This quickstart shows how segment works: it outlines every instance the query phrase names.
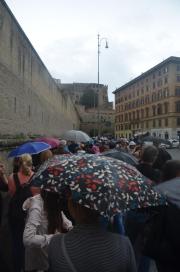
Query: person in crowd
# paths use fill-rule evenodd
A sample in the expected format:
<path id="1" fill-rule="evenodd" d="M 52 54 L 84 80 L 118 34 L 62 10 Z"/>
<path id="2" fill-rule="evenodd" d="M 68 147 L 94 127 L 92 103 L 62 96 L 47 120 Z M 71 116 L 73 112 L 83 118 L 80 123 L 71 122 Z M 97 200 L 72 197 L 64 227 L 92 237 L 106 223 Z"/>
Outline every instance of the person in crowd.
<path id="1" fill-rule="evenodd" d="M 9 225 L 11 233 L 12 241 L 13 260 L 14 266 L 14 272 L 21 272 L 22 269 L 24 269 L 24 253 L 23 238 L 23 234 L 25 222 L 25 216 L 22 210 L 22 205 L 26 198 L 31 197 L 33 192 L 30 189 L 26 184 L 27 184 L 34 173 L 32 170 L 32 157 L 28 154 L 23 154 L 19 159 L 19 169 L 17 173 L 11 174 L 8 178 L 8 186 L 11 197 L 9 205 Z"/>
<path id="2" fill-rule="evenodd" d="M 171 160 L 172 158 L 172 157 L 165 148 L 159 147 L 157 146 L 159 145 L 158 141 L 156 142 L 155 140 L 154 145 L 157 147 L 158 151 L 158 155 L 153 165 L 153 168 L 158 169 L 161 171 L 166 161 Z"/>
<path id="3" fill-rule="evenodd" d="M 141 156 L 139 166 L 138 164 L 137 168 L 142 174 L 156 183 L 159 183 L 161 178 L 161 174 L 159 170 L 153 168 L 153 164 L 156 159 L 158 155 L 158 150 L 155 146 L 151 146 L 151 145 L 143 148 Z"/>
<path id="4" fill-rule="evenodd" d="M 2 191 L 4 192 L 8 191 L 8 182 L 7 177 L 5 173 L 5 165 L 2 163 L 0 163 L 0 192 Z M 2 197 L 0 193 L 0 227 L 1 226 L 2 210 L 3 210 Z"/>
<path id="5" fill-rule="evenodd" d="M 121 138 L 119 141 L 119 149 L 123 151 L 128 152 L 128 145 L 129 143 L 127 139 L 125 138 Z"/>
<path id="6" fill-rule="evenodd" d="M 99 213 L 84 207 L 74 202 L 70 195 L 68 198 L 68 208 L 71 215 L 75 220 L 76 224 L 72 230 L 66 234 L 55 235 L 51 240 L 48 251 L 49 257 L 50 271 L 55 272 L 61 271 L 62 272 L 68 271 L 89 272 L 91 271 L 96 272 L 111 272 L 115 271 L 128 272 L 132 272 L 136 271 L 136 266 L 135 259 L 131 244 L 127 237 L 107 231 L 106 228 L 102 228 L 100 221 L 100 217 Z"/>
<path id="7" fill-rule="evenodd" d="M 40 166 L 42 164 L 47 160 L 53 157 L 53 154 L 51 150 L 46 150 L 40 153 Z"/>
<path id="8" fill-rule="evenodd" d="M 180 177 L 180 161 L 178 160 L 167 160 L 162 169 L 162 182 L 167 181 L 173 179 L 177 177 Z"/>
<path id="9" fill-rule="evenodd" d="M 59 147 L 52 153 L 55 155 L 68 154 L 72 154 L 71 153 L 69 150 L 69 149 L 67 145 L 67 141 L 65 140 L 61 140 L 60 143 Z"/>
<path id="10" fill-rule="evenodd" d="M 79 145 L 73 141 L 72 140 L 68 146 L 68 148 L 71 153 L 75 153 L 77 148 L 79 147 Z"/>
<path id="11" fill-rule="evenodd" d="M 137 144 L 132 152 L 131 152 L 133 156 L 134 156 L 139 160 L 140 160 L 142 151 L 143 146 L 142 148 L 142 144 Z"/>
<path id="12" fill-rule="evenodd" d="M 180 226 L 180 212 L 179 208 L 172 204 L 170 204 L 166 207 L 161 207 L 157 213 L 149 223 L 148 231 L 145 232 L 145 243 L 143 251 L 145 255 L 155 260 L 158 272 L 179 272 L 179 262 L 180 256 L 179 249 L 180 239 L 178 234 Z"/>
<path id="13" fill-rule="evenodd" d="M 128 148 L 129 152 L 129 153 L 133 154 L 134 150 L 135 150 L 136 144 L 134 141 L 130 141 L 129 144 Z"/>
<path id="14" fill-rule="evenodd" d="M 43 151 L 38 154 L 32 155 L 33 171 L 36 172 L 37 172 L 42 163 L 43 163 L 47 160 L 53 156 L 53 154 L 51 150 L 46 150 L 44 151 Z"/>
<path id="15" fill-rule="evenodd" d="M 9 272 L 10 270 L 9 265 L 7 263 L 4 252 L 6 248 L 6 247 L 3 242 L 4 242 L 3 238 L 4 234 L 4 232 L 1 226 L 1 221 L 4 221 L 3 215 L 4 209 L 3 203 L 3 199 L 1 195 L 1 192 L 7 192 L 8 190 L 8 182 L 7 177 L 5 171 L 6 173 L 5 165 L 2 163 L 0 163 L 0 271 L 5 271 Z"/>
<path id="16" fill-rule="evenodd" d="M 47 271 L 49 267 L 48 262 L 47 248 L 51 239 L 55 233 L 63 233 L 69 231 L 72 227 L 72 223 L 66 217 L 62 211 L 61 199 L 58 194 L 42 190 L 41 193 L 33 197 L 29 198 L 25 201 L 22 208 L 28 212 L 23 237 L 25 248 L 25 271 L 38 271 L 40 270 Z"/>
<path id="17" fill-rule="evenodd" d="M 20 185 L 27 183 L 34 173 L 32 170 L 32 158 L 29 154 L 25 154 L 20 157 L 19 156 L 18 162 L 18 166 L 15 167 L 18 167 L 18 171 L 15 175 L 14 171 L 8 178 L 8 187 L 10 195 L 12 196 L 15 194 L 16 190 L 16 186 L 15 179 L 14 177 L 17 176 L 19 180 Z"/>

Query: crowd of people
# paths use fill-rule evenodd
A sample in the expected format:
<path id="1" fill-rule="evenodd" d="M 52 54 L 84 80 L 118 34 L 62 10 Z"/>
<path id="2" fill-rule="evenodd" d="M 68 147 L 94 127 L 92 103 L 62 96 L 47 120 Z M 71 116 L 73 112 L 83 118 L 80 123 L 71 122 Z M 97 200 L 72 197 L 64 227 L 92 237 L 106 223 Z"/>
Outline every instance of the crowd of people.
<path id="1" fill-rule="evenodd" d="M 116 216 L 108 222 L 96 211 L 91 210 L 74 202 L 70 193 L 68 193 L 64 202 L 59 194 L 31 186 L 30 180 L 44 162 L 56 155 L 62 155 L 83 154 L 87 153 L 102 156 L 104 152 L 113 149 L 128 153 L 136 158 L 138 162 L 136 167 L 143 175 L 153 181 L 154 186 L 172 179 L 180 177 L 180 161 L 173 160 L 168 152 L 163 148 L 153 145 L 145 145 L 137 143 L 133 140 L 121 139 L 117 141 L 113 139 L 98 139 L 85 143 L 69 142 L 62 140 L 57 148 L 47 150 L 35 155 L 26 154 L 13 158 L 13 169 L 10 175 L 6 171 L 4 164 L 0 162 L 0 192 L 8 192 L 9 198 L 9 205 L 7 216 L 10 235 L 10 250 L 9 263 L 13 258 L 11 266 L 4 257 L 1 248 L 0 253 L 0 271 L 10 271 L 14 272 L 29 271 L 50 271 L 54 272 L 73 271 L 111 272 L 115 271 L 128 272 L 150 272 L 152 260 L 156 263 L 157 272 L 179 272 L 179 249 L 180 241 L 178 233 L 180 226 L 180 210 L 172 203 L 152 210 L 140 211 L 135 210 Z M 0 225 L 3 212 L 2 196 L 0 202 Z"/>

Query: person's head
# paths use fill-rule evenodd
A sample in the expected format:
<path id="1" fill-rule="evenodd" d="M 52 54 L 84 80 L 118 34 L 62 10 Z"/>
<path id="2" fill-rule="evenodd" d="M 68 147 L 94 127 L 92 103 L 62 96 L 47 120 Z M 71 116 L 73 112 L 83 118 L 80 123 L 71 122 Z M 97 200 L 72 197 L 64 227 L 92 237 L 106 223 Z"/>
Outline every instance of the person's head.
<path id="1" fill-rule="evenodd" d="M 168 162 L 167 160 L 162 169 L 162 180 L 165 181 L 170 180 L 177 177 L 180 177 L 180 160 L 169 160 Z"/>
<path id="2" fill-rule="evenodd" d="M 69 196 L 68 199 L 68 209 L 70 214 L 75 221 L 76 223 L 81 224 L 98 224 L 99 222 L 99 217 L 100 217 L 99 213 L 95 211 L 85 207 L 73 201 L 71 196 Z"/>
<path id="3" fill-rule="evenodd" d="M 151 145 L 149 146 L 145 146 L 142 151 L 141 157 L 141 161 L 145 163 L 152 164 L 153 164 L 156 159 L 158 155 L 158 150 L 155 146 Z"/>
<path id="4" fill-rule="evenodd" d="M 43 163 L 47 160 L 53 156 L 53 154 L 51 150 L 46 150 L 40 153 L 40 162 Z"/>
<path id="5" fill-rule="evenodd" d="M 62 208 L 62 200 L 59 195 L 59 194 L 52 192 L 47 191 L 45 190 L 41 190 L 41 196 L 43 200 L 44 204 L 44 209 L 47 214 L 48 224 L 48 234 L 53 234 L 57 231 L 62 232 L 64 232 L 62 218 L 61 214 Z"/>
<path id="6" fill-rule="evenodd" d="M 134 149 L 136 145 L 137 144 L 133 141 L 130 141 L 129 146 L 130 149 Z"/>
<path id="7" fill-rule="evenodd" d="M 22 171 L 23 174 L 27 176 L 30 176 L 31 175 L 32 165 L 32 158 L 30 154 L 25 154 L 19 157 L 19 170 Z"/>

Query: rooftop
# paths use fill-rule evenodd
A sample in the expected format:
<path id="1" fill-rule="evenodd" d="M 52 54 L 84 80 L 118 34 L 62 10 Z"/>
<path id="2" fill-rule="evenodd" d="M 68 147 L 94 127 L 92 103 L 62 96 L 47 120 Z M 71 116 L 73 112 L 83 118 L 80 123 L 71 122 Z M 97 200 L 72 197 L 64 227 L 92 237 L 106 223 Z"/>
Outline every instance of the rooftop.
<path id="1" fill-rule="evenodd" d="M 160 63 L 148 70 L 144 73 L 125 84 L 121 86 L 122 87 L 116 89 L 113 93 L 114 94 L 115 94 L 120 91 L 129 86 L 137 82 L 137 81 L 146 77 L 151 73 L 165 65 L 171 62 L 173 62 L 180 63 L 180 57 L 176 57 L 172 56 L 168 58 L 167 59 Z"/>

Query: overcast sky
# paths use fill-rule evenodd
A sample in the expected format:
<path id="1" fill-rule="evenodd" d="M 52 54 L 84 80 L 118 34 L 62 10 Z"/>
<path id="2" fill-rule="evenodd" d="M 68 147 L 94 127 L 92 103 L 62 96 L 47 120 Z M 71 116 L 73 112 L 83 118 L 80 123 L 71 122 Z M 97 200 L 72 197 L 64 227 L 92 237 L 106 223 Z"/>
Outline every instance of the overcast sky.
<path id="1" fill-rule="evenodd" d="M 61 83 L 82 82 L 97 82 L 97 34 L 107 38 L 109 43 L 109 49 L 105 49 L 105 40 L 101 41 L 100 68 L 100 83 L 108 85 L 110 101 L 114 99 L 112 91 L 129 81 L 170 56 L 180 56 L 180 0 L 6 0 L 8 5 L 53 77 L 61 79 Z"/>

